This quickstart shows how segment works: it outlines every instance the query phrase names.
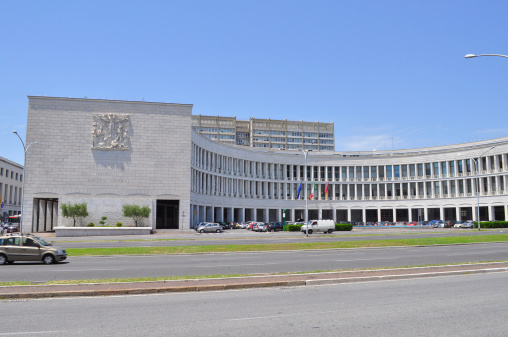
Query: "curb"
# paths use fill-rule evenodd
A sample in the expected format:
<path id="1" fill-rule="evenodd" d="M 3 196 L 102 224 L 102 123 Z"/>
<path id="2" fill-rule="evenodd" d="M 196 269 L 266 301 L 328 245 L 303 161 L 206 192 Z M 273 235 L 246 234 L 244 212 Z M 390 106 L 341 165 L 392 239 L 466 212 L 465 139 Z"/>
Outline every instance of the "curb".
<path id="1" fill-rule="evenodd" d="M 235 290 L 253 288 L 286 287 L 324 285 L 393 280 L 476 274 L 482 274 L 498 272 L 508 272 L 508 263 L 503 262 L 499 263 L 488 263 L 468 265 L 421 267 L 402 269 L 362 270 L 308 274 L 276 275 L 265 275 L 235 278 L 164 281 L 158 281 L 123 283 L 57 285 L 0 286 L 0 300 L 17 300 L 62 297 L 79 297 L 169 293 L 213 291 Z"/>

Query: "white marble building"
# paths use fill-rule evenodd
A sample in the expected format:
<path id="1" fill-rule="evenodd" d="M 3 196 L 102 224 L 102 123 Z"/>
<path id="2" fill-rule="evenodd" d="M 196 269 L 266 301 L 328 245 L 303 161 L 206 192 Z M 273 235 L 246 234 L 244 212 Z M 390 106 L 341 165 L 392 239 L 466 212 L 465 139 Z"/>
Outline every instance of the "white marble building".
<path id="1" fill-rule="evenodd" d="M 1 209 L 0 220 L 5 222 L 9 221 L 9 216 L 17 215 L 21 213 L 21 203 L 23 179 L 23 166 L 0 156 L 0 200 L 3 205 Z M 20 151 L 23 151 L 21 142 L 19 146 Z"/>
<path id="2" fill-rule="evenodd" d="M 476 167 L 474 161 L 483 154 L 479 161 L 480 220 L 505 220 L 507 213 L 508 138 L 447 146 L 396 151 L 356 152 L 308 152 L 308 164 L 306 168 L 303 153 L 297 150 L 259 149 L 216 142 L 197 133 L 191 126 L 192 105 L 159 103 L 41 97 L 29 97 L 27 142 L 39 141 L 27 155 L 27 173 L 24 222 L 32 224 L 31 231 L 48 231 L 57 225 L 70 226 L 73 221 L 59 216 L 59 204 L 86 202 L 90 215 L 80 224 L 97 223 L 103 215 L 111 225 L 121 221 L 126 226 L 133 222 L 122 217 L 121 209 L 124 204 L 148 205 L 152 210 L 151 217 L 144 222 L 153 228 L 176 228 L 188 230 L 201 221 L 282 221 L 284 208 L 287 222 L 305 217 L 305 187 L 297 200 L 298 186 L 307 179 L 309 190 L 315 184 L 314 199 L 308 200 L 309 218 L 333 219 L 337 221 L 412 221 L 437 219 L 448 220 L 477 220 Z"/>

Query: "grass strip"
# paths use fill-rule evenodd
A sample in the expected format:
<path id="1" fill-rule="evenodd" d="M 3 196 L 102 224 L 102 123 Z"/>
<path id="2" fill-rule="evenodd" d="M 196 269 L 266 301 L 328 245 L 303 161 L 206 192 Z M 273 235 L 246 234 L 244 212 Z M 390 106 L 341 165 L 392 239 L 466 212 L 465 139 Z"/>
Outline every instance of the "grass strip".
<path id="1" fill-rule="evenodd" d="M 291 243 L 227 245 L 204 245 L 182 246 L 142 247 L 93 248 L 68 248 L 67 252 L 69 256 L 91 256 L 114 255 L 140 255 L 163 254 L 182 254 L 205 253 L 234 252 L 268 251 L 289 250 L 333 249 L 344 248 L 390 247 L 405 246 L 435 245 L 450 244 L 463 244 L 493 242 L 504 242 L 508 241 L 508 234 L 497 234 L 493 235 L 448 237 L 418 238 L 404 239 L 370 240 L 327 242 L 307 242 Z"/>

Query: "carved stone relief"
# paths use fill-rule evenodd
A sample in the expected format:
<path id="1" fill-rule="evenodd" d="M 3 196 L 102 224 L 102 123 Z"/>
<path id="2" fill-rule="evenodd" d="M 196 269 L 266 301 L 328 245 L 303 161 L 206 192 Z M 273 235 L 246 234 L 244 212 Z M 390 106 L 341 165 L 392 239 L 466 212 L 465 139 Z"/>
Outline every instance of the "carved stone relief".
<path id="1" fill-rule="evenodd" d="M 128 150 L 129 128 L 129 122 L 130 120 L 129 115 L 124 115 L 108 113 L 108 114 L 93 114 L 92 137 L 92 149 L 103 150 Z"/>

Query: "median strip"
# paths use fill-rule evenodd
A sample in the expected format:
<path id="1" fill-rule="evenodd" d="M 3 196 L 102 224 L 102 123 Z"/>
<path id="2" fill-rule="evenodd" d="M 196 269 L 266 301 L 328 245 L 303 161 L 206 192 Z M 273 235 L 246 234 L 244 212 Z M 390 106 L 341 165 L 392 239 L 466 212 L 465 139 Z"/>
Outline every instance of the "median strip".
<path id="1" fill-rule="evenodd" d="M 208 253 L 231 252 L 271 251 L 290 250 L 338 249 L 345 248 L 373 248 L 405 246 L 419 246 L 438 245 L 461 244 L 496 242 L 508 242 L 508 234 L 493 234 L 495 235 L 444 237 L 422 238 L 400 239 L 372 240 L 348 241 L 324 242 L 275 243 L 269 244 L 213 245 L 172 246 L 152 247 L 128 247 L 106 248 L 68 248 L 67 252 L 69 256 L 139 255 L 162 254 L 185 254 Z"/>

